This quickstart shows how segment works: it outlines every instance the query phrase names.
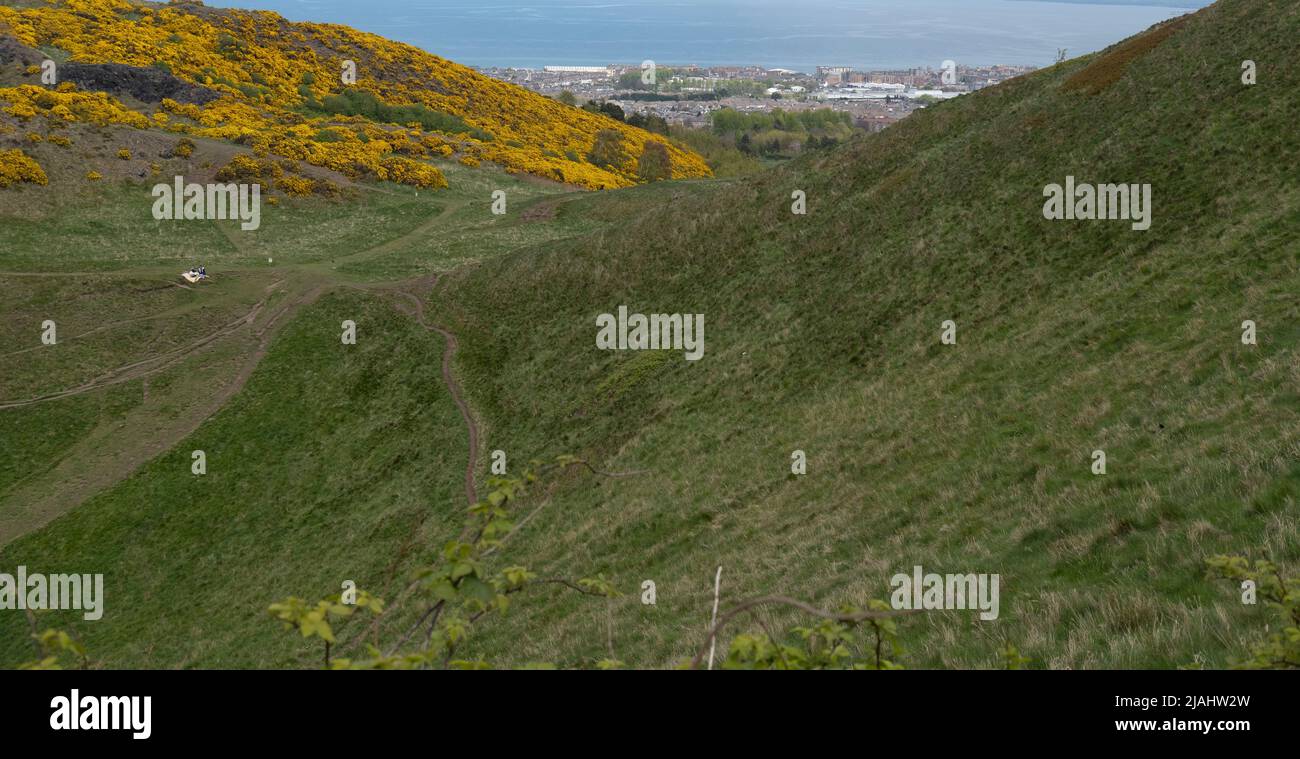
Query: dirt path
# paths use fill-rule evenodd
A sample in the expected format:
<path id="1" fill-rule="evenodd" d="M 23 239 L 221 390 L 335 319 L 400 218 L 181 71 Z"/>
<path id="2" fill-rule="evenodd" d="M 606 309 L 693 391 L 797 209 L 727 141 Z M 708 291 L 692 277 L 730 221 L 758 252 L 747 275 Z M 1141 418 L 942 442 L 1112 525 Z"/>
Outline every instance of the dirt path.
<path id="1" fill-rule="evenodd" d="M 459 344 L 455 335 L 441 326 L 429 323 L 426 319 L 424 311 L 424 299 L 437 283 L 437 274 L 421 278 L 405 285 L 376 286 L 368 289 L 375 292 L 386 292 L 401 297 L 411 304 L 412 310 L 408 311 L 399 305 L 398 309 L 413 316 L 426 329 L 437 333 L 443 337 L 445 344 L 441 370 L 443 380 L 465 423 L 468 433 L 468 458 L 465 476 L 465 488 L 468 504 L 472 506 L 478 501 L 475 479 L 479 446 L 479 430 L 461 389 L 454 375 L 452 363 Z"/>
<path id="2" fill-rule="evenodd" d="M 367 261 L 386 253 L 406 247 L 419 240 L 424 239 L 449 216 L 465 206 L 465 202 L 447 204 L 423 222 L 403 234 L 366 249 L 331 259 L 331 263 L 335 265 L 345 262 L 351 264 Z"/>
<path id="3" fill-rule="evenodd" d="M 283 301 L 268 309 L 273 290 L 284 283 L 282 279 L 267 285 L 264 296 L 247 313 L 191 343 L 117 368 L 77 387 L 30 399 L 0 402 L 0 409 L 14 408 L 87 393 L 136 379 L 146 379 L 206 350 L 216 350 L 217 363 L 196 368 L 211 373 L 210 381 L 218 387 L 201 402 L 183 407 L 179 416 L 164 419 L 145 390 L 144 402 L 112 426 L 94 429 L 50 470 L 16 485 L 3 496 L 3 502 L 14 508 L 0 520 L 0 547 L 72 510 L 96 494 L 129 477 L 142 466 L 182 442 L 241 391 L 267 353 L 275 335 L 293 314 L 336 287 L 351 287 L 366 292 L 396 296 L 398 310 L 414 317 L 421 326 L 440 335 L 445 340 L 440 375 L 466 426 L 468 436 L 465 493 L 469 506 L 477 502 L 476 474 L 480 442 L 479 428 L 452 369 L 458 343 L 455 335 L 441 326 L 428 322 L 423 304 L 437 281 L 437 274 L 413 280 L 365 286 L 320 281 L 289 288 Z M 247 348 L 230 347 L 231 353 L 223 358 L 220 346 L 231 340 L 247 340 Z"/>
<path id="4" fill-rule="evenodd" d="M 80 339 L 105 331 L 115 329 L 119 327 L 150 321 L 156 321 L 174 317 L 182 309 L 173 309 L 157 314 L 129 319 L 103 324 L 78 334 L 66 337 L 60 337 L 59 341 L 61 344 Z M 0 354 L 0 358 L 4 358 L 38 351 L 49 347 L 42 344 L 38 344 L 29 347 L 15 350 L 6 353 Z"/>
<path id="5" fill-rule="evenodd" d="M 229 339 L 249 341 L 246 349 L 234 348 L 232 354 L 210 365 L 196 366 L 193 371 L 209 380 L 214 390 L 202 396 L 202 402 L 181 405 L 178 416 L 160 412 L 168 402 L 165 397 L 151 403 L 147 394 L 141 405 L 113 424 L 96 428 L 67 452 L 53 468 L 16 486 L 2 497 L 7 507 L 0 525 L 0 547 L 25 534 L 38 529 L 135 473 L 142 466 L 173 448 L 190 435 L 241 391 L 269 350 L 272 340 L 293 313 L 317 300 L 328 288 L 324 285 L 302 288 L 290 293 L 260 324 L 256 322 L 278 281 L 267 287 L 267 296 L 248 314 L 183 349 L 164 365 L 150 366 L 143 372 L 115 377 L 104 383 L 77 388 L 55 395 L 61 397 L 90 391 L 136 378 L 146 377 L 206 349 L 215 348 Z M 0 406 L 6 408 L 38 401 L 33 400 Z M 147 365 L 158 357 L 127 366 Z M 246 332 L 239 327 L 250 326 Z"/>
<path id="6" fill-rule="evenodd" d="M 96 378 L 76 387 L 23 400 L 0 401 L 0 409 L 15 408 L 86 393 L 154 374 L 166 369 L 216 341 L 237 331 L 240 327 L 253 324 L 266 302 L 265 298 L 252 307 L 248 313 L 191 343 L 151 357 L 112 369 Z"/>
<path id="7" fill-rule="evenodd" d="M 276 333 L 299 310 L 334 288 L 345 287 L 396 297 L 398 310 L 414 317 L 426 330 L 437 333 L 445 340 L 441 366 L 442 379 L 465 424 L 468 435 L 465 492 L 468 505 L 477 503 L 476 475 L 481 433 L 452 368 L 459 342 L 450 331 L 427 320 L 423 303 L 437 282 L 437 274 L 403 281 L 364 285 L 347 283 L 318 264 L 293 267 L 301 274 L 279 291 L 286 297 L 274 305 L 273 293 L 285 280 L 273 281 L 247 313 L 190 342 L 112 369 L 75 387 L 24 399 L 0 400 L 0 411 L 71 397 L 150 377 L 190 360 L 190 373 L 213 391 L 203 394 L 202 402 L 183 405 L 178 413 L 166 400 L 142 388 L 142 403 L 114 422 L 96 426 L 50 469 L 14 484 L 0 498 L 5 507 L 0 524 L 0 547 L 70 511 L 92 497 L 126 479 L 150 461 L 177 446 L 241 391 L 265 356 Z M 351 262 L 385 255 L 427 235 L 465 204 L 452 202 L 406 233 L 339 259 Z M 132 319 L 96 326 L 78 338 L 136 322 Z M 239 252 L 245 252 L 235 235 L 218 223 L 221 233 Z M 76 273 L 23 273 L 15 276 L 81 276 Z M 114 273 L 138 277 L 144 270 Z M 199 353 L 206 353 L 211 357 L 194 364 Z M 154 314 L 139 321 L 162 318 L 167 314 Z"/>

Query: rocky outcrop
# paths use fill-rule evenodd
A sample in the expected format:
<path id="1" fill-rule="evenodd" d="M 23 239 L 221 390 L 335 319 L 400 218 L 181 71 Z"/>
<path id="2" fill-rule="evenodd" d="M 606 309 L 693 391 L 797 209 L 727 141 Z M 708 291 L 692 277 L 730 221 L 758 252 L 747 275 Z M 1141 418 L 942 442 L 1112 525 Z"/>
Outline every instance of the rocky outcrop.
<path id="1" fill-rule="evenodd" d="M 179 79 L 162 68 L 133 66 L 115 63 L 84 63 L 72 61 L 58 65 L 57 78 L 59 82 L 72 82 L 82 89 L 107 92 L 119 96 L 129 96 L 142 102 L 157 103 L 166 98 L 189 104 L 203 105 L 221 97 L 221 92 Z M 44 53 L 26 46 L 13 37 L 0 35 L 0 64 L 18 63 L 22 67 L 41 64 L 47 57 Z"/>
<path id="2" fill-rule="evenodd" d="M 0 35 L 0 64 L 8 64 L 16 62 L 23 67 L 40 64 L 46 57 L 43 53 L 26 46 L 13 37 Z"/>
<path id="3" fill-rule="evenodd" d="M 93 64 L 69 62 L 59 66 L 59 81 L 71 81 L 80 88 L 103 91 L 116 95 L 126 95 L 144 102 L 156 103 L 165 98 L 188 104 L 203 105 L 221 97 L 222 93 L 207 87 L 186 82 L 159 68 L 149 67 L 138 67 L 114 63 Z"/>

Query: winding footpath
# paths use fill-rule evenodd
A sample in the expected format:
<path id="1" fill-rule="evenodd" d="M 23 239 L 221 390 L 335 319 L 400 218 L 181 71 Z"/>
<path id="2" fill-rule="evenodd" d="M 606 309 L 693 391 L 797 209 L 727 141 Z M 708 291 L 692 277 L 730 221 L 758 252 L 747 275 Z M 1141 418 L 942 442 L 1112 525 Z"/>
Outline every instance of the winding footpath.
<path id="1" fill-rule="evenodd" d="M 458 343 L 454 334 L 441 326 L 428 322 L 425 316 L 423 294 L 427 294 L 437 283 L 437 274 L 414 281 L 416 293 L 399 286 L 374 288 L 375 291 L 390 292 L 403 298 L 411 304 L 411 312 L 398 305 L 398 310 L 411 315 L 427 330 L 438 333 L 444 340 L 444 347 L 441 370 L 443 380 L 466 425 L 468 433 L 468 457 L 465 475 L 465 490 L 468 504 L 471 506 L 478 502 L 475 477 L 479 447 L 479 430 L 454 374 L 452 366 Z"/>

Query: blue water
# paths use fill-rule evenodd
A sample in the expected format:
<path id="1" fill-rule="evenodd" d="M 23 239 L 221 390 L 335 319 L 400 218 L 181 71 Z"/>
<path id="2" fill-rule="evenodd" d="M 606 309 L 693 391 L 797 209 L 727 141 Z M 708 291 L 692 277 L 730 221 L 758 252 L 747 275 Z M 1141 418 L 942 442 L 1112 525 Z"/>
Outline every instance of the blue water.
<path id="1" fill-rule="evenodd" d="M 701 65 L 751 64 L 810 71 L 819 65 L 844 65 L 868 69 L 938 66 L 949 58 L 961 64 L 1050 64 L 1062 47 L 1074 56 L 1099 49 L 1189 9 L 999 0 L 629 0 L 228 0 L 213 0 L 208 4 L 273 10 L 290 19 L 340 23 L 408 43 L 469 66 L 605 65 L 653 60 L 662 65 L 695 63 Z M 1204 6 L 1209 0 L 1186 0 L 1188 6 Z"/>

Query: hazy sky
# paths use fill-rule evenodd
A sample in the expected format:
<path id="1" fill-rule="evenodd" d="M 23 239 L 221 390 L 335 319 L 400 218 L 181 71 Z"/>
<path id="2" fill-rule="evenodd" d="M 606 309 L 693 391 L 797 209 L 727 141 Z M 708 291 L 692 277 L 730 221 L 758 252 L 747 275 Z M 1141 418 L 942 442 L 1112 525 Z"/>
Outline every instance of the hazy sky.
<path id="1" fill-rule="evenodd" d="M 849 65 L 861 67 L 936 66 L 945 59 L 974 64 L 1002 63 L 1043 65 L 1053 61 L 1059 48 L 1075 55 L 1097 50 L 1187 10 L 1167 7 L 1083 4 L 1018 0 L 252 0 L 211 0 L 211 4 L 274 10 L 291 19 L 342 23 L 415 45 L 460 63 L 481 66 L 597 65 L 655 60 L 663 64 L 751 64 L 809 70 L 818 65 Z M 1184 0 L 1189 5 L 1204 5 L 1203 0 Z"/>

